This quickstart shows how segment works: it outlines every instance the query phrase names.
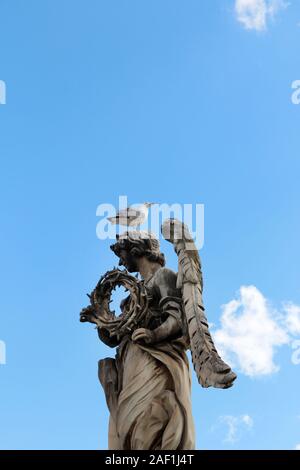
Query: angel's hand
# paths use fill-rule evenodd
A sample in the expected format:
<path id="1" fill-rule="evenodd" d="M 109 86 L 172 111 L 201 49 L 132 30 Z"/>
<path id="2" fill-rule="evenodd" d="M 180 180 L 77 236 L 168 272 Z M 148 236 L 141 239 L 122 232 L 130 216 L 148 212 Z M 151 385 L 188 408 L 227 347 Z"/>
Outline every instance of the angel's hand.
<path id="1" fill-rule="evenodd" d="M 84 308 L 83 308 L 80 313 L 80 322 L 89 322 L 98 325 L 99 320 L 98 319 L 96 315 L 95 309 L 91 306 L 88 307 Z"/>
<path id="2" fill-rule="evenodd" d="M 138 328 L 140 329 L 135 330 L 133 334 L 132 335 L 132 340 L 133 342 L 149 344 L 155 342 L 155 335 L 153 331 L 145 328 Z"/>

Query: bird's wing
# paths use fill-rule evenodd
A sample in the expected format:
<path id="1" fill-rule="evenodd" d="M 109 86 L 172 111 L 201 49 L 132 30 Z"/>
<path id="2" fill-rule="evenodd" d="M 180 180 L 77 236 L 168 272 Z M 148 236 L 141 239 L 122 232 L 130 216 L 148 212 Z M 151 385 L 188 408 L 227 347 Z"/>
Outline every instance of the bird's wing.
<path id="1" fill-rule="evenodd" d="M 133 218 L 140 217 L 141 213 L 141 211 L 137 208 L 138 209 L 132 208 L 127 208 L 119 211 L 116 215 L 117 218 Z"/>

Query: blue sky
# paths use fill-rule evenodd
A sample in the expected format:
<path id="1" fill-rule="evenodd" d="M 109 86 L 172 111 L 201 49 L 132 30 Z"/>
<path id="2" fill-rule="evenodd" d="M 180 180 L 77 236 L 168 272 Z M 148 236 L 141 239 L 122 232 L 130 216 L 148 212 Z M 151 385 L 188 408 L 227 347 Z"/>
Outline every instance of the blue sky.
<path id="1" fill-rule="evenodd" d="M 239 375 L 235 386 L 227 391 L 201 389 L 193 376 L 193 410 L 197 433 L 197 447 L 203 449 L 293 449 L 300 443 L 299 365 L 296 342 L 300 339 L 299 246 L 299 169 L 300 107 L 291 103 L 292 82 L 300 78 L 299 40 L 300 4 L 293 0 L 285 7 L 282 2 L 252 0 L 246 9 L 244 0 L 180 1 L 176 0 L 128 1 L 71 0 L 16 1 L 1 0 L 0 57 L 0 79 L 6 82 L 6 105 L 0 105 L 0 132 L 1 294 L 0 339 L 6 346 L 6 365 L 0 365 L 0 449 L 88 449 L 107 448 L 107 413 L 103 394 L 97 379 L 97 359 L 114 353 L 99 342 L 92 326 L 80 324 L 77 316 L 100 275 L 116 263 L 108 242 L 96 238 L 96 207 L 103 202 L 117 204 L 119 195 L 127 194 L 130 204 L 150 200 L 168 203 L 205 204 L 205 243 L 201 252 L 204 273 L 206 309 L 218 344 Z M 161 242 L 171 268 L 176 269 L 176 256 L 166 242 Z"/>

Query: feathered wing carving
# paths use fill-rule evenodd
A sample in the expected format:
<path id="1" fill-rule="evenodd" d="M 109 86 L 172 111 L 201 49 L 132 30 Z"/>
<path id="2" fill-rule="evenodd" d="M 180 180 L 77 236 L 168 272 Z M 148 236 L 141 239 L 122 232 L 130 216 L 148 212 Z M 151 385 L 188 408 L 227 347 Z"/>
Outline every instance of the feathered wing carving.
<path id="1" fill-rule="evenodd" d="M 218 388 L 228 388 L 232 386 L 235 379 L 236 375 L 226 363 L 222 360 L 217 351 L 209 331 L 207 319 L 205 313 L 202 296 L 203 286 L 203 280 L 201 268 L 201 263 L 198 251 L 186 225 L 175 219 L 168 219 L 162 225 L 162 233 L 165 239 L 173 244 L 175 250 L 178 256 L 178 270 L 177 287 L 182 290 L 183 307 L 186 317 L 190 342 L 190 346 L 194 368 L 199 382 L 205 388 L 212 386 Z"/>

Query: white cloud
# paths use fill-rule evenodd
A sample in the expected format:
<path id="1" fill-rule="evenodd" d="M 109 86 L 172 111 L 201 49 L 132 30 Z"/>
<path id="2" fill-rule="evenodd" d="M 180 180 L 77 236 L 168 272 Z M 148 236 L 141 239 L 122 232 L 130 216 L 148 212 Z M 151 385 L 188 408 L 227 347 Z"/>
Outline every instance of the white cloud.
<path id="1" fill-rule="evenodd" d="M 286 313 L 286 317 L 285 322 L 286 322 L 286 326 L 289 332 L 294 335 L 299 335 L 300 333 L 300 306 L 296 305 L 291 302 L 284 304 L 284 312 Z"/>
<path id="2" fill-rule="evenodd" d="M 300 444 L 298 444 L 296 445 L 294 450 L 300 450 Z"/>
<path id="3" fill-rule="evenodd" d="M 250 416 L 246 414 L 246 415 L 235 416 L 229 415 L 222 416 L 219 418 L 220 422 L 226 424 L 228 428 L 226 438 L 225 436 L 224 442 L 232 444 L 239 440 L 239 435 L 242 429 L 243 428 L 248 430 L 253 427 L 253 420 Z"/>
<path id="4" fill-rule="evenodd" d="M 288 5 L 284 0 L 235 0 L 235 10 L 236 16 L 239 22 L 247 29 L 253 29 L 258 31 L 262 31 L 266 29 L 268 20 L 274 17 L 278 11 L 284 8 Z"/>
<path id="5" fill-rule="evenodd" d="M 248 415 L 243 415 L 242 418 L 242 422 L 246 424 L 247 426 L 252 427 L 253 425 L 253 419 Z"/>
<path id="6" fill-rule="evenodd" d="M 269 304 L 261 292 L 254 286 L 242 286 L 239 290 L 237 298 L 222 306 L 221 324 L 221 328 L 215 331 L 213 334 L 217 347 L 222 357 L 234 367 L 238 367 L 244 374 L 252 377 L 257 376 L 262 376 L 276 372 L 279 368 L 274 361 L 274 355 L 277 348 L 282 345 L 289 343 L 290 339 L 288 333 L 284 327 L 280 325 L 279 314 Z"/>

